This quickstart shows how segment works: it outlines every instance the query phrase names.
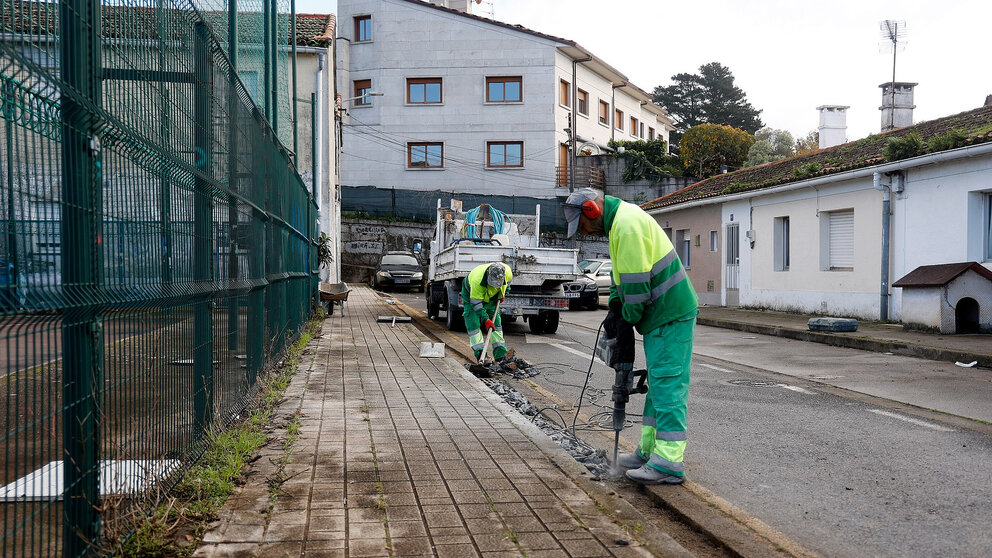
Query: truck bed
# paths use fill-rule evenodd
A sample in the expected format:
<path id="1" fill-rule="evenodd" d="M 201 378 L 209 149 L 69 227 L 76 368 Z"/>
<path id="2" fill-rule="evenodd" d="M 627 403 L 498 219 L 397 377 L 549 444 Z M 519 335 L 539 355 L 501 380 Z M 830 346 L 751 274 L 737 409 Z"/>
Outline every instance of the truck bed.
<path id="1" fill-rule="evenodd" d="M 443 280 L 463 278 L 473 269 L 479 265 L 496 262 L 503 262 L 510 266 L 514 276 L 512 286 L 533 286 L 538 287 L 554 281 L 572 281 L 577 277 L 575 264 L 578 250 L 571 249 L 510 246 L 480 245 L 461 243 L 447 248 L 436 254 L 434 260 L 434 280 Z"/>

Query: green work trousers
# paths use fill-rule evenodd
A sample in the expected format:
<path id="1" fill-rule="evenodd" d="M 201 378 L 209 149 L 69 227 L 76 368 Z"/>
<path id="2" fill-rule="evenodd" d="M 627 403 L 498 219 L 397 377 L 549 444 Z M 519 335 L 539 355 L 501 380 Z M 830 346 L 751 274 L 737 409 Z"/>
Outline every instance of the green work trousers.
<path id="1" fill-rule="evenodd" d="M 697 310 L 642 335 L 648 371 L 648 390 L 645 401 L 638 454 L 647 461 L 647 465 L 670 475 L 684 476 L 683 456 L 686 444 L 686 416 L 694 327 Z"/>
<path id="2" fill-rule="evenodd" d="M 496 311 L 498 299 L 494 298 L 483 304 L 483 314 L 474 310 L 468 300 L 463 296 L 463 315 L 471 346 L 477 360 L 481 358 L 485 342 L 485 337 L 481 329 L 484 319 L 492 319 L 494 323 L 494 329 L 491 336 L 492 354 L 495 359 L 502 359 L 507 352 L 503 335 L 500 316 Z"/>

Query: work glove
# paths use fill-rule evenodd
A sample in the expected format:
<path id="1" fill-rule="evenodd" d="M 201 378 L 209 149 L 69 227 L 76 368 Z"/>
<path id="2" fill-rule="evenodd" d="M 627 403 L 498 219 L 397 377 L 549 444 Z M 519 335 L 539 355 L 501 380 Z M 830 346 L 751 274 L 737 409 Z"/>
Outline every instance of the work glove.
<path id="1" fill-rule="evenodd" d="M 484 333 L 488 333 L 490 330 L 494 329 L 494 323 L 491 319 L 487 319 L 484 323 L 483 325 L 483 329 Z"/>

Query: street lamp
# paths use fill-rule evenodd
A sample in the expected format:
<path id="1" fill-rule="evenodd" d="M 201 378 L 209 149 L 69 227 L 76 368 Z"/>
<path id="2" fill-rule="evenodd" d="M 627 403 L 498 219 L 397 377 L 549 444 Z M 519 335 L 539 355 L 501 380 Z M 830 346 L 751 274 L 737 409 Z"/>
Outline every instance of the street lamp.
<path id="1" fill-rule="evenodd" d="M 349 98 L 338 100 L 336 104 L 338 109 L 341 109 L 343 104 L 344 103 L 361 99 L 365 99 L 368 97 L 384 96 L 384 92 L 367 92 L 365 94 Z"/>

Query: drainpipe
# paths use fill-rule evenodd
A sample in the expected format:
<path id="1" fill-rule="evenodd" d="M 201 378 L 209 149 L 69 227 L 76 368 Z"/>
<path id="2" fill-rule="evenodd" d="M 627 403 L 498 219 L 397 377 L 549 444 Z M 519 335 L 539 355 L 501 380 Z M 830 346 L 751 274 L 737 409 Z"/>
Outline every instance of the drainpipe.
<path id="1" fill-rule="evenodd" d="M 591 56 L 579 59 L 572 59 L 572 66 L 571 96 L 570 127 L 570 137 L 569 182 L 569 191 L 574 193 L 574 177 L 576 162 L 576 148 L 577 126 L 576 110 L 577 104 L 577 64 L 592 61 Z"/>
<path id="2" fill-rule="evenodd" d="M 880 321 L 888 321 L 889 287 L 889 262 L 890 216 L 891 194 L 890 190 L 891 186 L 881 184 L 881 173 L 875 172 L 873 175 L 873 187 L 877 190 L 881 191 L 883 196 L 882 213 L 882 236 L 880 302 L 880 312 L 879 317 Z M 896 174 L 894 179 L 901 179 L 901 174 Z"/>
<path id="3" fill-rule="evenodd" d="M 615 134 L 616 124 L 615 119 L 616 115 L 615 100 L 615 95 L 616 89 L 621 88 L 626 86 L 628 84 L 625 82 L 621 82 L 618 84 L 612 84 L 611 101 L 611 115 L 609 115 L 608 121 L 611 122 L 611 141 L 615 140 Z"/>

